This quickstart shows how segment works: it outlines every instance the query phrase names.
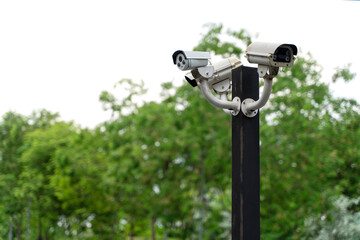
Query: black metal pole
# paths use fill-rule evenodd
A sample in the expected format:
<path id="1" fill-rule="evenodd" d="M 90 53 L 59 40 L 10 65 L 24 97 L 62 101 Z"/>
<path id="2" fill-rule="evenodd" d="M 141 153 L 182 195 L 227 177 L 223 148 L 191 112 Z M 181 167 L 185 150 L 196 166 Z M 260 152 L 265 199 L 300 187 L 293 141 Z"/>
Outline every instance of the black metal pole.
<path id="1" fill-rule="evenodd" d="M 245 117 L 241 111 L 237 116 L 233 116 L 232 121 L 232 240 L 260 240 L 260 191 L 259 148 L 259 114 L 252 118 Z M 256 68 L 244 67 L 243 66 L 233 70 L 232 76 L 232 90 L 233 98 L 239 96 L 242 101 L 247 98 L 251 98 L 255 100 L 259 99 L 259 78 Z"/>

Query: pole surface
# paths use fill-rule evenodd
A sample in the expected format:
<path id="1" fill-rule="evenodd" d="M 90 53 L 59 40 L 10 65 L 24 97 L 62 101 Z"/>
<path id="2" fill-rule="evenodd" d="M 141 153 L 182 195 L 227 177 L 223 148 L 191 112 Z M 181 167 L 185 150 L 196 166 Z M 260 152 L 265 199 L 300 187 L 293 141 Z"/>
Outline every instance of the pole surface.
<path id="1" fill-rule="evenodd" d="M 259 156 L 259 114 L 252 118 L 245 117 L 241 110 L 238 115 L 232 117 L 232 240 L 260 240 L 260 179 Z M 232 90 L 233 98 L 238 96 L 242 101 L 247 98 L 251 98 L 255 100 L 259 99 L 259 77 L 256 68 L 245 67 L 243 66 L 233 70 L 232 77 Z"/>

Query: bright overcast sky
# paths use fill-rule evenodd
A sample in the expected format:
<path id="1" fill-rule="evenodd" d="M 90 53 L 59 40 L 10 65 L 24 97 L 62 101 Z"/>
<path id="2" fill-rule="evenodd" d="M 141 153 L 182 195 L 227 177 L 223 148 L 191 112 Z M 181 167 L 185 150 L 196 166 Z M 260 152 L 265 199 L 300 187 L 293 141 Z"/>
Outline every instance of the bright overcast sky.
<path id="1" fill-rule="evenodd" d="M 101 122 L 109 119 L 109 114 L 105 114 L 98 99 L 101 90 L 112 90 L 113 85 L 122 78 L 131 78 L 136 81 L 143 80 L 150 92 L 150 98 L 156 99 L 161 82 L 170 81 L 181 82 L 184 74 L 173 65 L 171 55 L 177 49 L 190 50 L 200 41 L 204 23 L 222 23 L 226 29 L 238 30 L 244 28 L 254 35 L 259 34 L 257 40 L 273 42 L 295 43 L 303 54 L 310 52 L 323 68 L 323 80 L 328 83 L 336 66 L 344 66 L 348 63 L 352 63 L 351 71 L 358 73 L 353 83 L 338 84 L 332 88 L 335 95 L 356 98 L 360 103 L 360 42 L 359 23 L 360 1 L 320 0 L 285 1 L 225 0 L 217 1 L 205 0 L 159 1 L 155 0 L 109 1 L 73 0 L 51 1 L 19 1 L 0 1 L 0 116 L 10 110 L 27 115 L 36 109 L 44 108 L 53 112 L 59 112 L 63 120 L 72 120 L 84 127 L 92 127 Z"/>

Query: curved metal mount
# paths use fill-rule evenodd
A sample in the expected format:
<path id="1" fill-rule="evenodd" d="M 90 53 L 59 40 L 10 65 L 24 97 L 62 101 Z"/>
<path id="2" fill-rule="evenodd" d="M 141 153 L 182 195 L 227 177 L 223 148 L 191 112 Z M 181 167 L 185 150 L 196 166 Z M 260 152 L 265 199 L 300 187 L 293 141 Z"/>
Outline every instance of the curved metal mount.
<path id="1" fill-rule="evenodd" d="M 227 97 L 227 93 L 225 92 L 221 93 L 220 94 L 220 99 L 226 101 L 228 101 Z M 224 112 L 229 115 L 232 115 L 232 110 L 227 109 L 223 109 Z"/>
<path id="2" fill-rule="evenodd" d="M 209 103 L 216 107 L 224 109 L 228 109 L 231 110 L 231 114 L 235 116 L 238 114 L 241 108 L 241 102 L 240 98 L 236 97 L 231 101 L 220 99 L 216 97 L 212 94 L 207 80 L 203 79 L 201 80 L 200 81 L 200 85 L 199 85 L 201 93 L 202 93 Z"/>
<path id="3" fill-rule="evenodd" d="M 239 112 L 241 112 L 237 110 L 223 109 L 223 111 L 227 114 L 234 116 L 238 115 Z M 233 102 L 237 102 L 241 104 L 241 101 L 239 97 L 235 97 L 233 100 Z"/>
<path id="4" fill-rule="evenodd" d="M 268 67 L 263 68 L 264 66 L 259 65 L 258 71 L 260 78 L 264 73 L 265 75 L 263 76 L 264 82 L 264 87 L 262 93 L 260 97 L 257 101 L 250 99 L 249 98 L 244 100 L 241 105 L 241 109 L 245 116 L 249 117 L 253 117 L 257 114 L 258 110 L 259 109 L 263 107 L 267 102 L 270 96 L 272 88 L 272 81 L 273 77 L 277 75 L 279 68 L 272 67 L 268 68 L 269 72 L 262 72 Z"/>

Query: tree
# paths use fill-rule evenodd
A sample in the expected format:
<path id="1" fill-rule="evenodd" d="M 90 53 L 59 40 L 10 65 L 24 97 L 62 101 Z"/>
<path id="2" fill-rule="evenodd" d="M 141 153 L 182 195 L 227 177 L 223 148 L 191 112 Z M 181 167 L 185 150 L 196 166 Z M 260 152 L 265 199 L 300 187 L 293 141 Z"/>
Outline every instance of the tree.
<path id="1" fill-rule="evenodd" d="M 8 112 L 3 117 L 3 119 L 0 125 L 0 194 L 0 200 L 3 207 L 8 218 L 8 226 L 9 230 L 8 235 L 8 239 L 13 239 L 13 229 L 15 224 L 16 238 L 20 239 L 21 235 L 23 214 L 26 204 L 25 199 L 16 191 L 19 187 L 19 177 L 22 170 L 22 166 L 20 162 L 20 157 L 23 150 L 24 136 L 28 127 L 28 124 L 25 118 L 21 115 L 12 112 Z"/>
<path id="2" fill-rule="evenodd" d="M 59 122 L 45 129 L 39 128 L 27 134 L 26 137 L 27 142 L 26 149 L 22 154 L 21 159 L 24 169 L 21 175 L 21 180 L 23 183 L 21 188 L 24 195 L 33 199 L 32 207 L 37 214 L 38 224 L 38 239 L 43 239 L 43 235 L 47 240 L 50 229 L 55 227 L 60 213 L 60 203 L 56 197 L 54 189 L 51 183 L 51 179 L 55 171 L 55 164 L 53 156 L 58 151 L 64 146 L 71 142 L 71 138 L 73 135 L 71 125 Z"/>
<path id="3" fill-rule="evenodd" d="M 141 106 L 128 105 L 122 101 L 129 101 L 130 95 L 122 100 L 118 99 L 109 92 L 103 92 L 101 96 L 102 101 L 111 109 L 116 111 L 119 118 L 102 126 L 104 130 L 103 134 L 107 141 L 106 150 L 111 157 L 110 159 L 109 178 L 115 179 L 122 185 L 116 188 L 120 195 L 121 209 L 126 213 L 126 217 L 130 225 L 130 235 L 133 235 L 132 226 L 138 223 L 139 218 L 149 218 L 152 225 L 152 237 L 155 238 L 155 221 L 161 221 L 164 229 L 164 234 L 168 235 L 168 229 L 179 220 L 185 205 L 180 203 L 185 201 L 186 192 L 181 191 L 181 187 L 174 189 L 174 185 L 178 185 L 183 179 L 180 162 L 179 147 L 182 143 L 177 135 L 181 123 L 177 115 L 174 102 L 170 100 L 159 104 L 154 102 L 146 103 Z M 131 108 L 132 112 L 127 114 L 121 113 L 125 106 Z M 136 85 L 128 80 L 123 80 L 118 83 Z M 133 91 L 129 94 L 139 94 L 143 91 L 141 86 L 138 93 Z"/>
<path id="4" fill-rule="evenodd" d="M 26 239 L 29 239 L 30 235 L 30 217 L 31 199 L 22 191 L 23 183 L 21 177 L 24 167 L 21 157 L 26 149 L 26 135 L 33 130 L 40 128 L 46 128 L 54 122 L 58 116 L 45 110 L 41 110 L 37 111 L 34 111 L 29 118 L 13 112 L 9 112 L 4 115 L 0 125 L 0 176 L 1 180 L 0 192 L 2 192 L 0 199 L 3 206 L 6 210 L 5 214 L 9 217 L 9 230 L 8 237 L 12 238 L 13 223 L 15 226 L 16 238 L 20 239 L 23 233 L 22 229 L 24 218 L 26 223 Z M 26 211 L 26 216 L 23 215 Z"/>

